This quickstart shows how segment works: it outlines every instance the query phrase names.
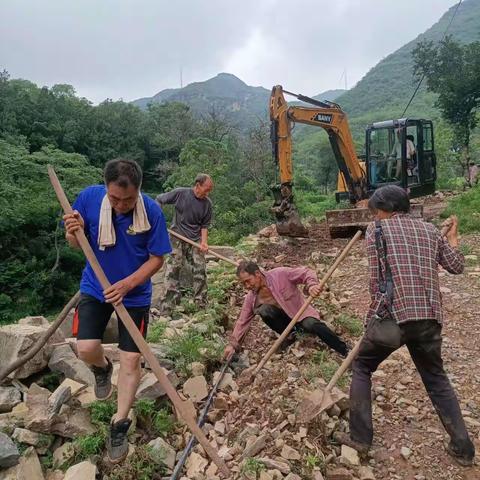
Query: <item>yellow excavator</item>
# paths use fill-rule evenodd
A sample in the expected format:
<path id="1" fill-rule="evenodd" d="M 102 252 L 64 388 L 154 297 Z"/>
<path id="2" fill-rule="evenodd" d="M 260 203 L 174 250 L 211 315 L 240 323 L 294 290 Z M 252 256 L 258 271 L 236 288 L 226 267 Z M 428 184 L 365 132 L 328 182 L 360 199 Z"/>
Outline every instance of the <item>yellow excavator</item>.
<path id="1" fill-rule="evenodd" d="M 365 205 L 375 189 L 388 184 L 396 184 L 408 190 L 411 199 L 434 193 L 436 176 L 436 160 L 434 148 L 433 127 L 431 120 L 404 118 L 373 123 L 366 128 L 365 156 L 359 157 L 356 152 L 346 114 L 337 103 L 326 101 L 321 101 L 302 95 L 286 91 L 279 85 L 272 88 L 270 103 L 271 136 L 273 157 L 279 169 L 280 184 L 273 186 L 275 202 L 272 210 L 276 217 L 278 234 L 289 236 L 307 236 L 308 232 L 302 223 L 295 205 L 293 191 L 292 128 L 295 123 L 299 123 L 322 127 L 326 131 L 339 169 L 336 196 L 337 203 L 347 199 L 354 208 L 331 210 L 326 212 L 327 223 L 331 237 L 349 235 L 352 229 L 364 228 L 371 220 L 371 215 Z M 288 105 L 283 94 L 290 95 L 311 106 Z M 422 216 L 422 206 L 418 204 L 412 206 L 414 215 Z"/>

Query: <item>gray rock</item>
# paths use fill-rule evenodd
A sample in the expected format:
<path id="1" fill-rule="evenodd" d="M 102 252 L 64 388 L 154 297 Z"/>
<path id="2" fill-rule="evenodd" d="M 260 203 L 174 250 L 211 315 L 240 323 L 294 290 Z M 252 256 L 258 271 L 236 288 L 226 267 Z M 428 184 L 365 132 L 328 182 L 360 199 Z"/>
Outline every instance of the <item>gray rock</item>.
<path id="1" fill-rule="evenodd" d="M 16 441 L 30 446 L 34 446 L 38 454 L 42 455 L 47 453 L 48 449 L 52 444 L 55 438 L 51 435 L 34 432 L 27 429 L 20 428 L 16 428 L 13 433 L 12 439 Z"/>
<path id="2" fill-rule="evenodd" d="M 15 405 L 21 403 L 22 399 L 21 392 L 14 387 L 0 387 L 0 413 L 3 413 L 11 411 Z"/>
<path id="3" fill-rule="evenodd" d="M 48 400 L 49 406 L 49 411 L 52 413 L 59 413 L 62 405 L 69 401 L 72 395 L 71 387 L 68 385 L 62 384 L 51 394 Z"/>
<path id="4" fill-rule="evenodd" d="M 281 451 L 281 457 L 282 457 L 287 460 L 300 460 L 301 456 L 299 452 L 291 447 L 287 445 L 284 445 Z"/>
<path id="5" fill-rule="evenodd" d="M 408 447 L 401 447 L 401 451 L 400 452 L 402 457 L 406 460 L 411 456 L 412 452 Z"/>
<path id="6" fill-rule="evenodd" d="M 366 466 L 361 466 L 358 471 L 359 477 L 360 475 L 360 480 L 375 480 L 375 476 L 371 468 Z"/>
<path id="7" fill-rule="evenodd" d="M 28 407 L 28 411 L 25 423 L 26 428 L 41 433 L 51 433 L 68 438 L 74 438 L 80 435 L 84 435 L 94 433 L 95 429 L 91 423 L 89 412 L 83 409 L 75 410 L 66 405 L 63 405 L 59 414 L 51 411 L 49 401 L 51 395 L 49 391 L 33 383 L 28 391 L 26 403 Z"/>
<path id="8" fill-rule="evenodd" d="M 0 468 L 6 468 L 11 467 L 17 464 L 20 456 L 19 452 L 14 442 L 4 433 L 0 431 Z"/>
<path id="9" fill-rule="evenodd" d="M 163 438 L 159 437 L 147 443 L 152 449 L 153 456 L 155 460 L 158 458 L 160 462 L 167 466 L 168 468 L 172 469 L 175 467 L 176 457 L 176 452 L 174 448 L 170 445 L 169 445 Z"/>
<path id="10" fill-rule="evenodd" d="M 183 393 L 190 398 L 193 402 L 198 402 L 202 400 L 207 397 L 208 393 L 208 389 L 206 380 L 204 376 L 200 375 L 195 377 L 190 378 L 184 383 L 183 388 Z"/>
<path id="11" fill-rule="evenodd" d="M 196 478 L 197 475 L 203 474 L 209 462 L 203 457 L 195 452 L 192 452 L 186 461 L 187 475 L 188 478 Z"/>
<path id="12" fill-rule="evenodd" d="M 192 362 L 189 367 L 191 372 L 193 376 L 200 376 L 205 374 L 206 367 L 205 366 L 205 365 L 200 362 Z"/>
<path id="13" fill-rule="evenodd" d="M 160 384 L 155 374 L 150 372 L 143 376 L 138 387 L 136 395 L 136 399 L 147 399 L 154 400 L 166 394 L 165 390 L 163 388 Z M 164 369 L 165 374 L 174 387 L 178 386 L 179 380 L 176 374 L 172 369 L 172 371 L 168 371 Z"/>
<path id="14" fill-rule="evenodd" d="M 34 326 L 47 327 L 47 329 L 50 325 L 48 321 L 45 317 L 41 316 L 28 316 L 24 318 L 23 318 L 18 321 L 18 324 L 25 325 L 30 325 Z"/>
<path id="15" fill-rule="evenodd" d="M 360 461 L 359 456 L 357 450 L 354 449 L 346 445 L 342 445 L 341 447 L 341 451 L 340 462 L 346 465 L 353 465 L 358 466 L 360 465 Z"/>
<path id="16" fill-rule="evenodd" d="M 0 327 L 0 365 L 8 365 L 24 355 L 46 331 L 48 327 L 42 326 L 12 324 Z M 11 378 L 25 378 L 44 369 L 47 365 L 50 354 L 52 350 L 52 344 L 63 341 L 64 337 L 57 331 L 52 335 L 43 348 L 30 360 L 8 376 Z"/>
<path id="17" fill-rule="evenodd" d="M 161 344 L 149 344 L 150 347 L 154 355 L 159 363 L 161 367 L 167 370 L 173 370 L 175 366 L 175 362 L 167 358 L 167 350 L 165 346 Z"/>
<path id="18" fill-rule="evenodd" d="M 75 451 L 72 442 L 66 442 L 55 450 L 53 454 L 53 468 L 60 468 L 74 457 Z"/>
<path id="19" fill-rule="evenodd" d="M 65 474 L 64 480 L 95 480 L 96 476 L 96 470 L 97 470 L 95 465 L 89 461 L 85 461 L 78 464 L 74 465 L 67 470 Z"/>
<path id="20" fill-rule="evenodd" d="M 232 374 L 227 372 L 224 375 L 221 382 L 220 383 L 219 387 L 218 387 L 220 391 L 229 391 L 231 390 L 236 391 L 238 390 L 238 386 L 234 380 L 233 381 L 233 376 Z M 214 372 L 213 379 L 213 384 L 215 384 L 218 380 L 220 376 L 220 372 L 216 371 L 218 372 Z"/>
<path id="21" fill-rule="evenodd" d="M 94 385 L 94 378 L 93 374 L 87 365 L 77 357 L 69 345 L 61 345 L 54 348 L 48 364 L 49 368 L 53 371 L 63 373 L 66 377 L 87 385 Z"/>
<path id="22" fill-rule="evenodd" d="M 267 441 L 269 437 L 268 434 L 263 434 L 258 437 L 254 442 L 247 446 L 242 454 L 241 459 L 242 460 L 247 458 L 256 456 L 260 452 L 265 448 Z"/>
<path id="23" fill-rule="evenodd" d="M 20 457 L 19 464 L 16 468 L 18 480 L 44 480 L 44 477 L 39 459 L 35 450 L 33 447 L 29 447 L 24 453 L 22 457 Z"/>
<path id="24" fill-rule="evenodd" d="M 266 468 L 279 470 L 281 473 L 286 474 L 290 473 L 291 469 L 289 464 L 286 461 L 274 460 L 267 457 L 262 457 L 257 459 L 264 464 L 265 464 Z"/>

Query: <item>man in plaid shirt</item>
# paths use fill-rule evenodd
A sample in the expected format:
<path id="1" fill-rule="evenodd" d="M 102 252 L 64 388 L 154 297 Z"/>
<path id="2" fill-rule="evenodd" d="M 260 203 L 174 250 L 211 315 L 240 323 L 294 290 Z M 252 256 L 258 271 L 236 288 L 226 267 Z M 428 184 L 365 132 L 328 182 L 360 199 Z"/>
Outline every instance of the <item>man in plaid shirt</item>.
<path id="1" fill-rule="evenodd" d="M 366 241 L 369 266 L 371 303 L 366 318 L 366 325 L 390 315 L 400 327 L 398 332 L 400 344 L 406 345 L 425 386 L 428 394 L 451 440 L 446 449 L 462 466 L 472 465 L 475 451 L 466 429 L 457 398 L 443 367 L 441 352 L 441 332 L 443 320 L 438 272 L 438 264 L 453 275 L 463 273 L 464 259 L 458 248 L 457 218 L 452 216 L 447 220 L 444 236 L 431 224 L 409 215 L 410 205 L 407 193 L 398 186 L 386 186 L 377 190 L 369 201 L 369 208 L 375 212 L 376 219 L 380 221 L 384 241 L 379 244 L 386 249 L 386 259 L 391 271 L 393 290 L 390 306 L 385 300 L 385 294 L 379 290 L 380 276 L 387 278 L 383 252 L 377 253 L 374 223 L 369 226 L 366 233 Z M 398 347 L 388 346 L 378 338 L 370 338 L 368 328 L 354 364 L 350 395 L 350 435 L 340 433 L 335 436 L 336 440 L 352 447 L 365 454 L 372 444 L 373 434 L 371 403 L 371 375 L 377 368 Z"/>

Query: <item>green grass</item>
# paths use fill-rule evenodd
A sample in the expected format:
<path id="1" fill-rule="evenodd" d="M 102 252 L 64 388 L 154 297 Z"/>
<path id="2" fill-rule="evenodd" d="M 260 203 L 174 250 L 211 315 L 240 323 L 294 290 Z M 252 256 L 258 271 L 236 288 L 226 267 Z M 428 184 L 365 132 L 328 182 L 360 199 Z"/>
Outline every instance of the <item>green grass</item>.
<path id="1" fill-rule="evenodd" d="M 184 329 L 179 335 L 165 340 L 168 358 L 176 362 L 176 370 L 186 376 L 189 374 L 188 366 L 193 362 L 214 362 L 220 360 L 223 347 L 218 341 L 208 336 L 208 329 L 204 334 L 192 327 Z"/>
<path id="2" fill-rule="evenodd" d="M 316 192 L 297 190 L 295 196 L 295 202 L 301 218 L 306 218 L 323 219 L 325 215 L 325 211 L 337 208 L 337 204 L 334 195 L 321 195 Z"/>
<path id="3" fill-rule="evenodd" d="M 464 255 L 468 255 L 473 254 L 473 250 L 471 246 L 467 244 L 460 244 L 459 248 L 460 252 Z"/>
<path id="4" fill-rule="evenodd" d="M 104 401 L 96 401 L 88 406 L 90 413 L 92 424 L 96 426 L 97 430 L 95 433 L 81 436 L 75 439 L 73 443 L 75 454 L 74 458 L 72 462 L 68 462 L 64 465 L 65 469 L 74 464 L 85 460 L 93 455 L 97 455 L 101 453 L 105 447 L 109 427 L 112 418 L 116 411 L 116 399 L 111 399 Z"/>
<path id="5" fill-rule="evenodd" d="M 104 476 L 105 479 L 110 480 L 150 480 L 153 478 L 161 478 L 155 474 L 163 475 L 165 472 L 165 468 L 154 461 L 151 447 L 144 445 L 136 447 L 135 451 L 127 460 L 116 466 L 111 470 L 108 476 Z"/>
<path id="6" fill-rule="evenodd" d="M 97 426 L 110 425 L 111 420 L 116 411 L 116 401 L 111 399 L 104 401 L 96 401 L 89 405 L 88 408 L 90 412 L 92 423 Z"/>
<path id="7" fill-rule="evenodd" d="M 480 232 L 480 185 L 477 185 L 464 193 L 450 200 L 447 208 L 441 215 L 442 219 L 452 215 L 457 215 L 459 222 L 459 229 L 461 233 L 473 233 Z"/>
<path id="8" fill-rule="evenodd" d="M 305 376 L 308 381 L 312 381 L 320 376 L 324 381 L 329 382 L 339 367 L 338 363 L 329 357 L 329 353 L 323 349 L 315 353 L 306 371 Z M 337 383 L 339 387 L 345 387 L 348 383 L 348 376 L 344 375 Z"/>
<path id="9" fill-rule="evenodd" d="M 162 436 L 166 436 L 174 430 L 176 424 L 172 415 L 171 411 L 165 408 L 162 408 L 156 412 L 153 418 L 152 426 L 155 433 Z"/>
<path id="10" fill-rule="evenodd" d="M 151 325 L 150 325 L 148 330 L 147 337 L 147 341 L 150 343 L 158 343 L 164 338 L 164 334 L 167 327 L 167 323 L 163 322 L 158 322 Z"/>
<path id="11" fill-rule="evenodd" d="M 73 464 L 79 463 L 94 455 L 100 454 L 104 449 L 107 436 L 107 429 L 103 427 L 93 434 L 81 436 L 74 440 L 74 444 L 75 454 L 74 461 L 65 466 L 67 467 Z"/>
<path id="12" fill-rule="evenodd" d="M 60 384 L 61 380 L 61 376 L 59 373 L 55 372 L 50 372 L 42 376 L 41 380 L 39 381 L 39 385 L 51 391 L 52 393 Z"/>
<path id="13" fill-rule="evenodd" d="M 247 474 L 256 474 L 266 469 L 266 466 L 262 462 L 255 458 L 247 458 L 244 462 L 241 469 L 242 473 Z"/>
<path id="14" fill-rule="evenodd" d="M 341 314 L 335 319 L 334 323 L 340 326 L 348 333 L 353 336 L 357 337 L 361 335 L 364 330 L 362 322 L 357 318 L 350 316 L 346 314 Z"/>
<path id="15" fill-rule="evenodd" d="M 320 467 L 320 468 L 324 467 L 325 463 L 324 460 L 317 456 L 316 455 L 308 454 L 305 459 L 305 461 L 307 469 L 312 470 L 316 467 Z"/>
<path id="16" fill-rule="evenodd" d="M 136 401 L 133 407 L 139 421 L 143 425 L 155 435 L 160 435 L 164 437 L 171 433 L 174 429 L 176 425 L 171 409 L 170 404 L 160 408 L 155 400 L 142 399 Z"/>
<path id="17" fill-rule="evenodd" d="M 52 451 L 48 451 L 46 454 L 46 455 L 39 457 L 39 459 L 43 468 L 46 470 L 48 469 L 52 469 L 53 467 L 53 453 Z"/>

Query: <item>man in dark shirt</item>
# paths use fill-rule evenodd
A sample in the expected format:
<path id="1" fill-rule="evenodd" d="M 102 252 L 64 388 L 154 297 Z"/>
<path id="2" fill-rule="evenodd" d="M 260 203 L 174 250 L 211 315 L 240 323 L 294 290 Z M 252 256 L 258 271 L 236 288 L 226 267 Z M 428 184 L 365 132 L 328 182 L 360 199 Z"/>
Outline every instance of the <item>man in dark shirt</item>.
<path id="1" fill-rule="evenodd" d="M 208 230 L 212 216 L 212 203 L 208 197 L 214 186 L 213 182 L 210 176 L 206 174 L 198 174 L 192 188 L 187 187 L 177 188 L 171 191 L 157 196 L 156 201 L 161 205 L 172 204 L 176 207 L 171 229 L 193 241 L 200 243 L 200 250 L 175 238 L 171 239 L 173 252 L 167 264 L 166 273 L 166 292 L 161 309 L 163 314 L 170 315 L 174 306 L 180 302 L 181 296 L 179 287 L 181 270 L 185 262 L 191 265 L 193 273 L 193 286 L 194 300 L 198 307 L 203 308 L 207 303 L 207 287 L 205 254 L 208 250 Z"/>
<path id="2" fill-rule="evenodd" d="M 371 375 L 384 360 L 399 347 L 386 341 L 388 332 L 382 325 L 388 326 L 389 316 L 399 325 L 399 344 L 406 345 L 434 406 L 450 438 L 447 450 L 461 465 L 468 466 L 472 464 L 475 451 L 466 429 L 457 398 L 444 369 L 441 351 L 443 316 L 438 271 L 439 265 L 452 274 L 461 274 L 464 267 L 464 258 L 458 247 L 457 217 L 449 217 L 441 234 L 434 225 L 409 215 L 410 205 L 407 193 L 399 187 L 391 185 L 377 189 L 369 201 L 369 206 L 379 223 L 376 234 L 382 236 L 385 243 L 375 241 L 376 225 L 371 224 L 366 231 L 366 242 L 369 267 L 371 303 L 366 318 L 367 329 L 352 368 L 353 373 L 350 394 L 350 435 L 336 431 L 336 440 L 366 454 L 372 443 L 373 435 L 371 398 Z M 387 264 L 390 270 L 393 287 L 392 300 L 386 300 L 384 289 L 380 287 L 381 278 L 387 278 Z M 376 250 L 380 243 L 380 255 Z M 372 334 L 376 325 L 377 334 Z"/>

